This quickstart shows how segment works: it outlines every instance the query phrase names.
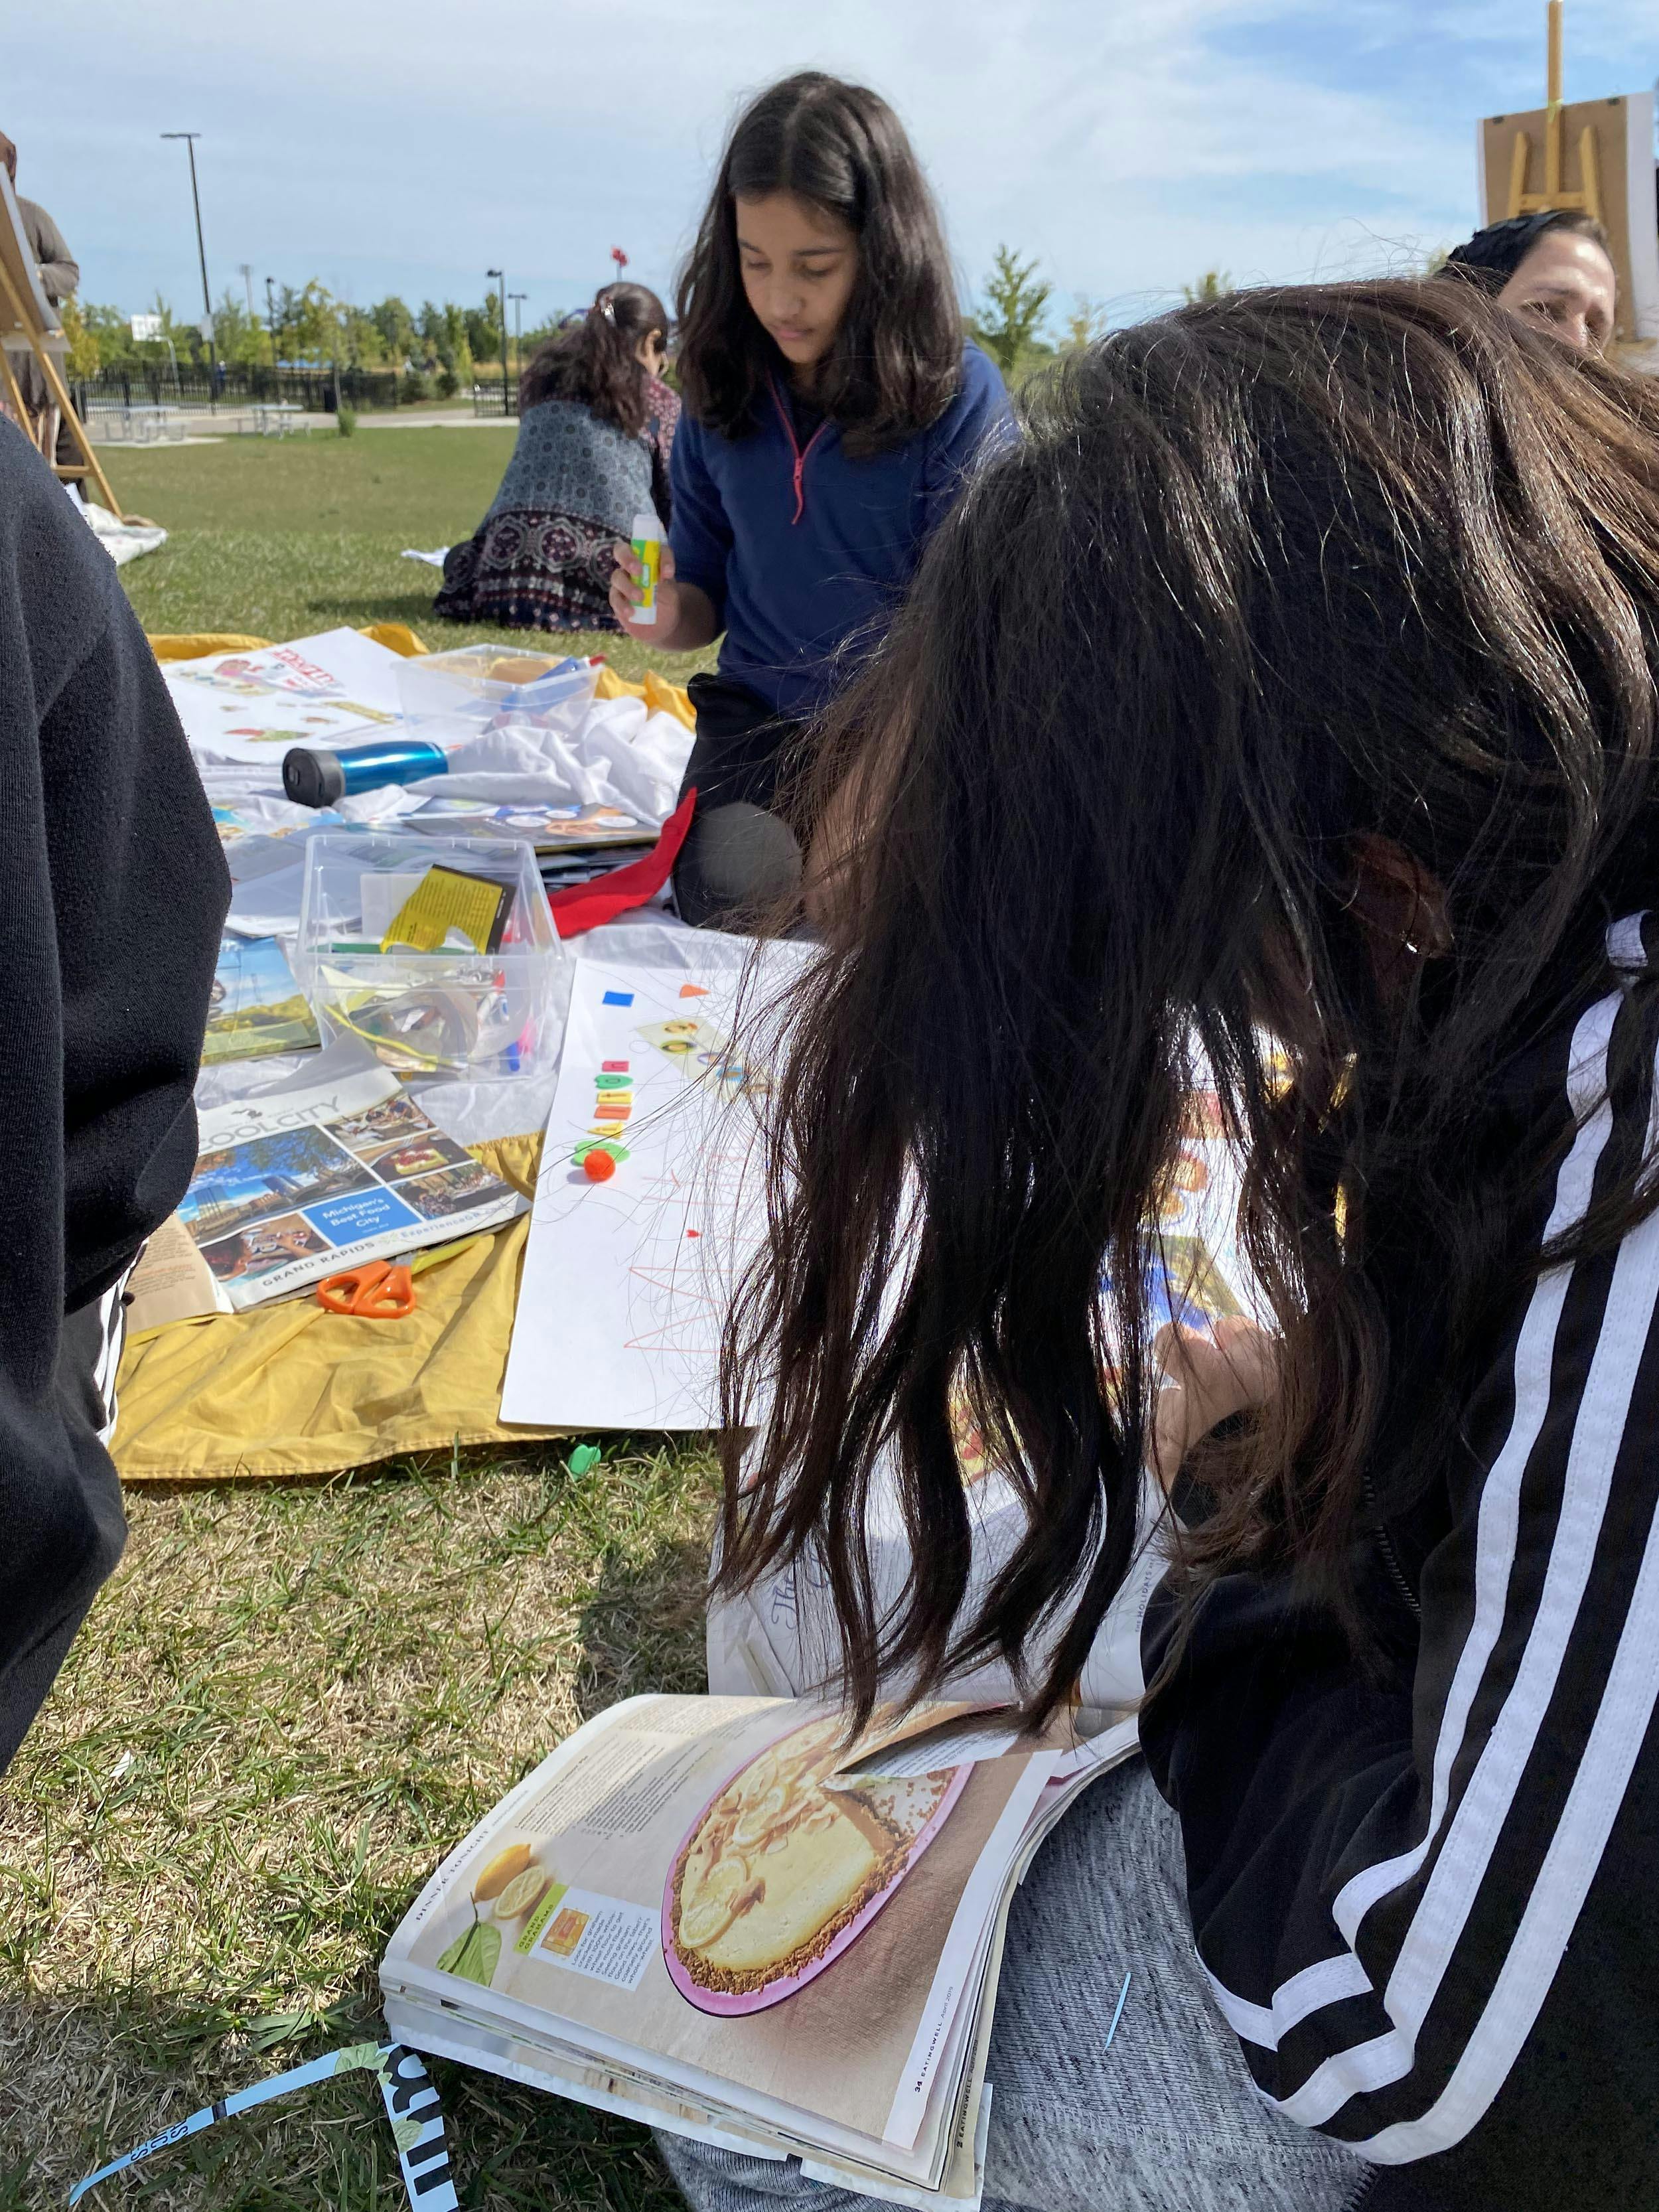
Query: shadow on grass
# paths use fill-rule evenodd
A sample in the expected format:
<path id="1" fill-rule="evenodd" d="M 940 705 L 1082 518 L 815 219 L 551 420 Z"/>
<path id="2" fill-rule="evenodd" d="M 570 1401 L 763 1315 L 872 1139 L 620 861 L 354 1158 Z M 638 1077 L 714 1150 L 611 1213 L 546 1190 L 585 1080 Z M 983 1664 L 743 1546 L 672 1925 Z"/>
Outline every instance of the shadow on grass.
<path id="1" fill-rule="evenodd" d="M 135 1992 L 128 1998 L 18 2001 L 0 2006 L 0 2044 L 15 2054 L 56 2051 L 58 2095 L 23 2110 L 0 2089 L 0 2212 L 60 2212 L 75 2180 L 227 2093 L 346 2044 L 384 2036 L 371 1995 L 331 2008 L 326 2028 L 256 2053 L 227 2042 L 222 2017 L 155 1993 Z M 327 2081 L 220 2123 L 104 2184 L 88 2203 L 94 2212 L 140 2203 L 149 2212 L 392 2212 L 406 2202 L 390 2131 L 373 2077 L 357 2074 Z M 682 2203 L 646 2130 L 630 2123 L 473 2069 L 434 2058 L 428 2062 L 441 2097 L 459 2203 L 471 2212 L 673 2212 Z"/>
<path id="2" fill-rule="evenodd" d="M 577 1617 L 581 1656 L 575 1689 L 584 1720 L 626 1698 L 649 1692 L 700 1694 L 708 1690 L 704 1620 L 708 1560 L 707 1542 L 683 1536 L 665 1540 L 642 1558 L 619 1547 L 607 1553 Z"/>

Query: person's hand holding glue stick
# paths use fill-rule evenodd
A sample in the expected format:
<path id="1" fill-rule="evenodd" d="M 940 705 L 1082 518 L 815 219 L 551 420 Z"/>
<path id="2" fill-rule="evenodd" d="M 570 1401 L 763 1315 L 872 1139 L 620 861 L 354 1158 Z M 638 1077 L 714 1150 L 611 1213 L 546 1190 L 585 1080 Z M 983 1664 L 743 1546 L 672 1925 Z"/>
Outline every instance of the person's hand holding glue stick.
<path id="1" fill-rule="evenodd" d="M 712 642 L 720 631 L 713 604 L 700 586 L 676 582 L 673 550 L 665 538 L 658 546 L 660 565 L 653 597 L 654 619 L 641 620 L 640 611 L 647 599 L 646 566 L 635 545 L 617 540 L 612 548 L 616 561 L 610 587 L 610 606 L 621 629 L 628 635 L 665 652 L 692 651 Z"/>

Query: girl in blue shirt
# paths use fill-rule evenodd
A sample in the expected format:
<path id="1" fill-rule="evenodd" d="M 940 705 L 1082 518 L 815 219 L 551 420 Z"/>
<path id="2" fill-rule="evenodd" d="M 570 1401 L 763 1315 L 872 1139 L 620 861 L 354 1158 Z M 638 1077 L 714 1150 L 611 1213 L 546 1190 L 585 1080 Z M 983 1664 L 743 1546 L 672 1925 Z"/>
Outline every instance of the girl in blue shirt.
<path id="1" fill-rule="evenodd" d="M 638 623 L 639 570 L 629 547 L 618 544 L 611 605 L 624 631 L 661 651 L 693 651 L 725 633 L 717 673 L 692 680 L 698 732 L 684 785 L 698 792 L 697 814 L 674 878 L 682 915 L 697 925 L 730 926 L 799 885 L 807 824 L 783 775 L 793 740 L 869 649 L 910 580 L 924 542 L 948 509 L 986 434 L 1006 426 L 1008 404 L 998 370 L 963 335 L 950 264 L 931 196 L 898 118 L 874 93 L 811 71 L 781 82 L 750 105 L 731 137 L 679 294 L 678 374 L 685 407 L 672 461 L 673 519 L 653 625 Z"/>

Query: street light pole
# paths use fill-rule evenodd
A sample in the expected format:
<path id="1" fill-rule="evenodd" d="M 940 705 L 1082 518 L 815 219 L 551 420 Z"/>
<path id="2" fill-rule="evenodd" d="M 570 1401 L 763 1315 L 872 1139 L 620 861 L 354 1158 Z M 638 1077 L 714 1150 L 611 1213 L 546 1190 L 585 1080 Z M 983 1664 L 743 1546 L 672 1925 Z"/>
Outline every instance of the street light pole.
<path id="1" fill-rule="evenodd" d="M 500 269 L 486 270 L 487 280 L 495 279 L 500 287 L 499 308 L 502 362 L 502 399 L 504 417 L 508 414 L 507 377 L 507 346 L 506 303 L 507 297 L 504 272 Z"/>
<path id="2" fill-rule="evenodd" d="M 213 331 L 213 319 L 205 255 L 193 143 L 203 134 L 196 131 L 175 131 L 159 134 L 165 140 L 184 140 L 187 145 L 204 302 L 202 334 L 209 349 L 211 400 L 216 403 L 216 349 Z"/>
<path id="3" fill-rule="evenodd" d="M 276 333 L 274 305 L 274 279 L 268 276 L 264 281 L 267 295 L 267 316 L 268 330 L 272 353 L 273 388 L 279 398 L 280 392 Z"/>
<path id="4" fill-rule="evenodd" d="M 522 306 L 528 295 L 515 291 L 508 295 L 514 303 L 514 345 L 520 376 L 523 372 L 521 316 Z"/>

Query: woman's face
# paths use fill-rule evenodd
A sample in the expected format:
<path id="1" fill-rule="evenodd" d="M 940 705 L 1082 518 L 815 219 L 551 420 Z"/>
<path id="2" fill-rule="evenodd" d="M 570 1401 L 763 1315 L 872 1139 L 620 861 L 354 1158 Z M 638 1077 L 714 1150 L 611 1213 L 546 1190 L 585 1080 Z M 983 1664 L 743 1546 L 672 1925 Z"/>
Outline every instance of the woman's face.
<path id="1" fill-rule="evenodd" d="M 1616 301 L 1616 275 L 1607 254 L 1593 239 L 1559 228 L 1544 233 L 1498 294 L 1499 302 L 1582 352 L 1603 351 L 1613 332 Z"/>
<path id="2" fill-rule="evenodd" d="M 753 313 L 793 368 L 810 370 L 830 352 L 858 278 L 860 258 L 857 236 L 850 226 L 826 210 L 787 192 L 733 199 L 738 256 L 745 295 Z"/>

